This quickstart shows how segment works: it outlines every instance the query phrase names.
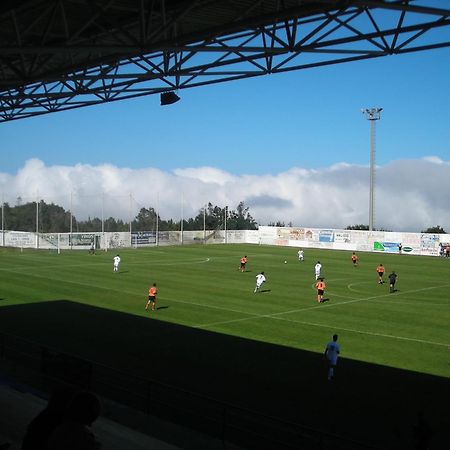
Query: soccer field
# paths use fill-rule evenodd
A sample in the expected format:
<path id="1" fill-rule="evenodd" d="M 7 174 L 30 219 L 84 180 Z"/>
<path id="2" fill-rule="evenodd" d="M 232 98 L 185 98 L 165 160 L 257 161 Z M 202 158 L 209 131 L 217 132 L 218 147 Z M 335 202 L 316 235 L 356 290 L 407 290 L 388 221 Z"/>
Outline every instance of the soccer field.
<path id="1" fill-rule="evenodd" d="M 305 249 L 305 262 L 298 261 L 295 248 L 242 245 L 212 245 L 155 248 L 119 251 L 122 260 L 118 274 L 112 271 L 113 253 L 63 252 L 0 250 L 0 330 L 141 376 L 152 378 L 266 412 L 360 438 L 371 432 L 359 417 L 362 411 L 373 422 L 375 415 L 386 432 L 374 431 L 370 441 L 408 438 L 418 409 L 423 409 L 434 421 L 438 441 L 445 434 L 450 386 L 450 259 L 378 253 L 359 253 L 359 265 L 353 268 L 351 252 Z M 329 386 L 323 361 L 324 347 L 334 333 L 338 333 L 341 352 L 333 388 Z M 327 285 L 325 304 L 316 303 L 314 265 L 320 259 L 323 275 Z M 396 293 L 389 293 L 389 283 L 378 285 L 376 267 L 380 262 L 386 267 L 385 280 L 392 269 L 398 274 Z M 154 281 L 158 287 L 158 310 L 145 311 L 148 288 Z M 264 270 L 267 280 L 259 293 L 254 293 L 255 275 Z M 352 417 L 352 425 L 334 416 L 330 403 Z M 238 270 L 239 260 L 245 253 L 248 257 L 247 270 L 242 273 Z"/>

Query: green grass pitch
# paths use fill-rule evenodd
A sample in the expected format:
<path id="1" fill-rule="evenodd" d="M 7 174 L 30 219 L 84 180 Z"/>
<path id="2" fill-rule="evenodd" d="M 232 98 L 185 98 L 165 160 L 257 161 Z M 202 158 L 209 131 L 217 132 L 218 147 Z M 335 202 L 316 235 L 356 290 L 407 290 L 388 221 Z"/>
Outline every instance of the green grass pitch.
<path id="1" fill-rule="evenodd" d="M 112 271 L 113 251 L 89 255 L 87 251 L 64 251 L 60 253 L 45 251 L 1 249 L 0 254 L 0 331 L 13 334 L 129 372 L 156 379 L 274 415 L 381 445 L 392 443 L 410 443 L 412 426 L 418 410 L 423 410 L 433 425 L 433 439 L 438 443 L 448 438 L 450 385 L 450 259 L 378 253 L 358 253 L 359 265 L 353 268 L 349 252 L 305 248 L 305 262 L 298 261 L 295 248 L 248 245 L 209 245 L 120 250 L 122 260 L 118 274 Z M 341 352 L 335 380 L 329 385 L 323 360 L 324 347 L 334 333 L 338 333 Z M 314 265 L 318 259 L 322 263 L 329 301 L 323 304 L 316 303 Z M 392 269 L 398 274 L 397 292 L 389 294 L 389 283 L 378 284 L 375 269 L 379 262 L 386 267 L 385 280 Z M 158 311 L 144 311 L 148 288 L 155 281 L 158 287 Z M 264 270 L 268 280 L 259 293 L 254 294 L 255 276 Z M 249 259 L 246 272 L 238 271 L 239 260 L 245 253 Z"/>

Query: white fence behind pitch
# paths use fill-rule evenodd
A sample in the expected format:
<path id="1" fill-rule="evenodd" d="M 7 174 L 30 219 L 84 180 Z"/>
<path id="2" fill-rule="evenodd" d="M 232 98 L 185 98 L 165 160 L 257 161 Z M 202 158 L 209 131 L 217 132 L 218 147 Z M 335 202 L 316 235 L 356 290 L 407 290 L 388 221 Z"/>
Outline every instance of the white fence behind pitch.
<path id="1" fill-rule="evenodd" d="M 35 234 L 31 232 L 9 231 L 1 231 L 0 245 L 7 247 L 33 248 L 63 250 L 89 250 L 93 243 L 97 249 L 105 250 L 122 248 L 171 245 L 225 243 L 232 243 L 274 245 L 289 247 L 316 248 L 355 251 L 365 251 L 399 253 L 399 244 L 402 244 L 402 254 L 438 256 L 441 246 L 450 244 L 450 234 L 406 233 L 401 232 L 365 231 L 299 227 L 278 227 L 260 226 L 258 230 L 248 230 L 182 231 L 140 232 L 50 233 Z"/>

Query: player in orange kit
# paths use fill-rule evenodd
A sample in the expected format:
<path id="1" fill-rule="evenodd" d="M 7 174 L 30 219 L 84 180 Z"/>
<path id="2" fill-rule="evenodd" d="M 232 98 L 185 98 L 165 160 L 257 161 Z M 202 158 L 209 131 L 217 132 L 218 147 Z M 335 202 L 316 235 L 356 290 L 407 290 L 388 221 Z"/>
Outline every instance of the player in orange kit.
<path id="1" fill-rule="evenodd" d="M 152 283 L 154 284 L 149 288 L 148 296 L 148 300 L 146 304 L 145 309 L 148 310 L 149 306 L 151 306 L 151 310 L 155 310 L 156 308 L 156 300 L 157 292 L 156 283 Z"/>

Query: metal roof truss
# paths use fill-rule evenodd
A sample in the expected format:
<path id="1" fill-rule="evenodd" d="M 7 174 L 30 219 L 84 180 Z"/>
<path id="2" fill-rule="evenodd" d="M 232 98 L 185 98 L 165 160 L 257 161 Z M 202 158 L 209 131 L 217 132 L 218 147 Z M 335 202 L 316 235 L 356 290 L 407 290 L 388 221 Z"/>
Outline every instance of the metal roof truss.
<path id="1" fill-rule="evenodd" d="M 0 33 L 0 121 L 7 121 L 107 102 L 271 74 L 450 46 L 450 10 L 430 6 L 430 1 L 256 1 L 201 1 L 137 0 L 133 2 L 74 0 L 49 0 L 42 2 L 25 2 L 24 8 L 0 13 L 0 30 L 9 30 L 7 34 Z M 40 3 L 42 7 L 30 12 L 30 4 Z M 81 6 L 90 7 L 90 13 L 83 12 Z M 134 8 L 125 8 L 132 3 Z"/>

